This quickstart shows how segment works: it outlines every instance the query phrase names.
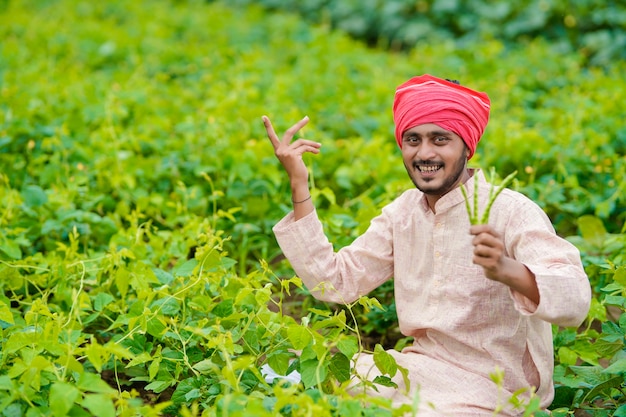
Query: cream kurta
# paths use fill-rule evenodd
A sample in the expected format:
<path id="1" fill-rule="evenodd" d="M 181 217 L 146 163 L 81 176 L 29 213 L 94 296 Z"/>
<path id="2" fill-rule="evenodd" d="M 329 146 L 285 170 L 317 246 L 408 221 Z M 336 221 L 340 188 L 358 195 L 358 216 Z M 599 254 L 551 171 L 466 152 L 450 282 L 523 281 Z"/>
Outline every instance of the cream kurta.
<path id="1" fill-rule="evenodd" d="M 274 232 L 285 255 L 300 278 L 318 299 L 349 304 L 393 277 L 399 325 L 403 335 L 415 337 L 414 344 L 400 352 L 391 351 L 400 365 L 409 368 L 412 392 L 419 387 L 420 415 L 490 416 L 497 405 L 504 405 L 512 393 L 521 388 L 535 387 L 545 408 L 553 399 L 553 350 L 551 325 L 578 326 L 588 313 L 591 294 L 589 282 L 582 266 L 579 252 L 572 244 L 557 236 L 547 216 L 536 204 L 521 194 L 507 189 L 502 192 L 492 206 L 489 222 L 503 238 L 507 255 L 525 264 L 535 275 L 540 295 L 539 306 L 500 283 L 486 278 L 481 267 L 474 265 L 469 221 L 462 193 L 456 188 L 437 201 L 435 212 L 430 210 L 421 191 L 412 188 L 382 210 L 382 214 L 373 219 L 368 230 L 351 244 L 335 253 L 315 212 L 295 222 L 291 212 L 274 227 Z M 490 186 L 478 170 L 480 214 L 486 205 Z M 489 376 L 498 367 L 505 372 L 504 391 L 499 391 Z M 411 396 L 403 398 L 402 391 L 382 388 L 381 392 L 399 402 L 412 402 Z M 371 366 L 371 358 L 361 357 L 356 368 L 363 374 Z M 473 178 L 468 181 L 471 202 L 473 188 Z M 401 387 L 401 378 L 394 378 Z"/>

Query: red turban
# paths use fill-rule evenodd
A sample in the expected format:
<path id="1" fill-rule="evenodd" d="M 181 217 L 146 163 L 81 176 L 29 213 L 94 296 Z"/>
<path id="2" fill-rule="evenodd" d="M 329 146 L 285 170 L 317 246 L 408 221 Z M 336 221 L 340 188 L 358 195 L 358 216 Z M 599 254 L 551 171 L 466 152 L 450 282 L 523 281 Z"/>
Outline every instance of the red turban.
<path id="1" fill-rule="evenodd" d="M 398 145 L 402 148 L 402 135 L 406 130 L 422 124 L 433 123 L 446 130 L 452 131 L 463 139 L 470 151 L 468 159 L 472 157 L 488 122 L 490 106 L 490 100 L 486 93 L 475 91 L 466 87 L 427 74 L 412 78 L 398 87 L 395 94 L 393 109 L 395 128 L 395 135 Z"/>

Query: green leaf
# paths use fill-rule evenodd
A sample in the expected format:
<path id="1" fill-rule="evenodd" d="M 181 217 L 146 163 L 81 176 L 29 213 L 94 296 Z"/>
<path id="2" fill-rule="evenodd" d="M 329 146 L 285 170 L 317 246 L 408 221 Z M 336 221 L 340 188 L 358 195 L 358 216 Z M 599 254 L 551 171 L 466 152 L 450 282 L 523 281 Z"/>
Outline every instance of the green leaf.
<path id="1" fill-rule="evenodd" d="M 551 413 L 552 417 L 565 417 L 570 416 L 570 411 L 568 407 L 560 407 L 562 408 L 555 409 L 551 411 Z"/>
<path id="2" fill-rule="evenodd" d="M 0 252 L 2 252 L 11 259 L 18 260 L 22 258 L 22 252 L 19 244 L 11 240 L 0 238 Z"/>
<path id="3" fill-rule="evenodd" d="M 585 215 L 578 218 L 578 226 L 580 230 L 582 237 L 585 239 L 591 240 L 606 237 L 607 232 L 601 220 L 595 216 L 589 215 Z"/>
<path id="4" fill-rule="evenodd" d="M 601 383 L 593 387 L 585 396 L 582 401 L 582 405 L 588 403 L 594 400 L 598 396 L 604 393 L 606 393 L 612 388 L 616 388 L 621 386 L 624 382 L 624 377 L 620 375 L 615 377 Z"/>
<path id="5" fill-rule="evenodd" d="M 160 283 L 166 285 L 167 285 L 171 284 L 174 280 L 174 276 L 168 272 L 163 270 L 159 268 L 153 268 L 152 270 L 154 274 L 157 278 Z"/>
<path id="6" fill-rule="evenodd" d="M 237 264 L 237 261 L 234 259 L 224 256 L 223 256 L 220 261 L 221 265 L 223 269 L 228 271 L 229 270 Z"/>
<path id="7" fill-rule="evenodd" d="M 228 300 L 224 300 L 217 305 L 212 311 L 216 316 L 224 318 L 229 316 L 233 314 L 234 310 L 233 305 L 235 304 L 234 303 L 233 299 L 226 299 Z"/>
<path id="8" fill-rule="evenodd" d="M 304 384 L 305 388 L 310 388 L 322 382 L 326 379 L 327 375 L 327 364 L 323 362 L 319 362 L 318 360 L 307 360 L 300 363 L 300 371 L 302 383 Z"/>
<path id="9" fill-rule="evenodd" d="M 154 301 L 150 306 L 151 310 L 157 310 L 161 313 L 168 316 L 175 316 L 179 314 L 180 310 L 180 303 L 176 298 L 172 297 L 166 297 Z"/>
<path id="10" fill-rule="evenodd" d="M 91 341 L 85 348 L 85 352 L 86 356 L 89 361 L 99 373 L 102 369 L 103 363 L 109 358 L 110 354 L 108 349 L 98 344 L 94 337 Z"/>
<path id="11" fill-rule="evenodd" d="M 116 271 L 115 276 L 115 282 L 116 286 L 122 297 L 126 297 L 130 283 L 131 278 L 130 274 L 128 270 L 123 268 L 121 268 Z"/>
<path id="12" fill-rule="evenodd" d="M 219 385 L 214 380 L 203 377 L 194 377 L 192 378 L 188 378 L 181 381 L 177 385 L 171 399 L 176 404 L 180 404 L 185 403 L 188 395 L 192 396 L 195 394 L 188 394 L 197 389 L 206 389 L 209 393 L 212 391 L 216 394 L 220 392 Z"/>
<path id="13" fill-rule="evenodd" d="M 289 362 L 291 358 L 291 354 L 284 351 L 280 351 L 275 353 L 269 354 L 267 360 L 269 365 L 277 374 L 282 375 L 286 375 L 289 367 Z"/>
<path id="14" fill-rule="evenodd" d="M 338 416 L 358 416 L 362 415 L 363 405 L 357 400 L 343 400 L 338 407 Z"/>
<path id="15" fill-rule="evenodd" d="M 607 320 L 606 311 L 606 307 L 600 303 L 597 298 L 592 298 L 590 308 L 588 315 L 588 319 L 594 319 L 603 322 Z"/>
<path id="16" fill-rule="evenodd" d="M 379 370 L 384 374 L 394 377 L 398 369 L 397 363 L 395 359 L 392 355 L 385 351 L 383 347 L 379 344 L 376 344 L 373 356 L 374 362 Z"/>
<path id="17" fill-rule="evenodd" d="M 75 402 L 80 396 L 80 391 L 73 385 L 63 382 L 56 382 L 51 386 L 49 397 L 50 409 L 55 417 L 65 417 L 69 411 L 73 406 Z"/>
<path id="18" fill-rule="evenodd" d="M 142 352 L 138 354 L 126 365 L 126 369 L 127 368 L 148 362 L 152 360 L 152 358 L 149 352 Z"/>
<path id="19" fill-rule="evenodd" d="M 190 259 L 176 266 L 172 271 L 175 276 L 180 276 L 185 278 L 190 277 L 193 273 L 199 262 L 195 259 Z"/>
<path id="20" fill-rule="evenodd" d="M 111 397 L 106 395 L 100 394 L 85 394 L 81 404 L 91 412 L 93 416 L 104 417 L 116 417 L 116 411 L 112 401 Z"/>
<path id="21" fill-rule="evenodd" d="M 151 363 L 148 368 L 148 373 L 150 381 L 152 381 L 157 375 L 160 368 L 161 361 L 161 357 L 156 357 Z"/>
<path id="22" fill-rule="evenodd" d="M 622 265 L 616 268 L 613 276 L 613 280 L 618 283 L 624 287 L 626 287 L 626 266 Z"/>
<path id="23" fill-rule="evenodd" d="M 311 334 L 309 329 L 303 326 L 299 325 L 290 325 L 287 330 L 287 334 L 288 338 L 292 345 L 294 349 L 299 350 L 303 349 L 311 342 L 312 338 Z"/>
<path id="24" fill-rule="evenodd" d="M 207 358 L 193 365 L 193 368 L 197 370 L 202 373 L 207 373 L 216 369 L 217 365 L 215 365 L 213 361 L 209 358 Z"/>
<path id="25" fill-rule="evenodd" d="M 333 355 L 329 364 L 329 369 L 339 382 L 344 382 L 350 380 L 350 361 L 343 353 L 337 353 Z"/>
<path id="26" fill-rule="evenodd" d="M 398 388 L 398 386 L 395 382 L 394 383 L 390 377 L 383 375 L 379 375 L 372 380 L 376 384 L 382 385 L 382 386 L 394 388 Z"/>
<path id="27" fill-rule="evenodd" d="M 332 314 L 332 312 L 328 310 L 323 310 L 315 308 L 309 308 L 308 311 L 321 316 L 324 317 L 330 317 Z"/>
<path id="28" fill-rule="evenodd" d="M 167 381 L 163 381 L 157 380 L 152 382 L 145 386 L 145 389 L 153 391 L 157 393 L 160 393 L 164 391 L 169 388 L 172 384 Z"/>
<path id="29" fill-rule="evenodd" d="M 105 292 L 101 292 L 96 295 L 93 302 L 94 310 L 101 312 L 108 304 L 112 303 L 115 299 L 111 294 Z"/>
<path id="30" fill-rule="evenodd" d="M 155 317 L 150 317 L 147 321 L 146 329 L 147 333 L 153 336 L 158 338 L 162 336 L 166 331 L 167 327 L 159 316 L 153 316 Z"/>
<path id="31" fill-rule="evenodd" d="M 359 346 L 356 337 L 352 336 L 344 337 L 340 339 L 337 343 L 337 347 L 340 352 L 350 359 L 354 357 L 359 350 Z"/>
<path id="32" fill-rule="evenodd" d="M 26 205 L 32 208 L 34 207 L 38 207 L 44 204 L 49 200 L 44 190 L 40 187 L 36 185 L 29 185 L 22 190 L 21 195 Z"/>
<path id="33" fill-rule="evenodd" d="M 583 378 L 586 382 L 592 385 L 597 385 L 602 383 L 606 381 L 608 377 L 604 372 L 604 368 L 600 366 L 570 366 L 569 368 L 578 376 Z"/>
<path id="34" fill-rule="evenodd" d="M 11 391 L 14 389 L 14 385 L 10 376 L 6 375 L 0 375 L 0 390 Z"/>
<path id="35" fill-rule="evenodd" d="M 578 354 L 567 347 L 560 347 L 558 350 L 558 358 L 559 362 L 563 364 L 572 365 L 576 364 L 576 363 L 578 359 Z"/>
<path id="36" fill-rule="evenodd" d="M 603 372 L 611 374 L 622 374 L 626 373 L 626 358 L 621 358 L 607 367 L 608 368 L 605 368 Z"/>
<path id="37" fill-rule="evenodd" d="M 398 370 L 399 370 L 402 376 L 403 380 L 404 386 L 406 389 L 410 388 L 411 384 L 411 382 L 409 378 L 409 371 L 407 368 L 400 366 L 398 366 Z"/>
<path id="38" fill-rule="evenodd" d="M 24 413 L 25 406 L 17 402 L 10 403 L 14 400 L 10 397 L 5 400 L 0 402 L 0 410 L 2 410 L 2 417 L 23 417 L 25 416 L 30 417 L 30 415 Z"/>
<path id="39" fill-rule="evenodd" d="M 3 347 L 3 353 L 9 354 L 17 351 L 30 344 L 36 344 L 38 338 L 36 333 L 27 333 L 21 332 L 11 334 L 6 342 Z"/>
<path id="40" fill-rule="evenodd" d="M 617 409 L 612 415 L 612 417 L 626 417 L 626 404 L 622 404 L 621 406 L 617 408 Z"/>
<path id="41" fill-rule="evenodd" d="M 603 301 L 605 304 L 618 306 L 622 307 L 626 307 L 626 297 L 620 296 L 619 296 L 608 295 L 604 297 Z"/>
<path id="42" fill-rule="evenodd" d="M 314 194 L 314 197 L 317 197 L 318 195 L 322 195 L 329 201 L 331 205 L 335 205 L 336 203 L 336 197 L 334 191 L 328 187 L 325 187 L 321 190 L 317 189 L 311 194 Z"/>
<path id="43" fill-rule="evenodd" d="M 363 296 L 359 298 L 358 303 L 364 307 L 365 307 L 367 312 L 368 310 L 375 308 L 373 309 L 385 310 L 385 308 L 381 305 L 379 300 L 374 297 L 371 297 Z"/>
<path id="44" fill-rule="evenodd" d="M 186 393 L 184 397 L 186 402 L 190 402 L 196 399 L 201 397 L 201 390 L 197 388 L 193 389 L 192 389 Z"/>
<path id="45" fill-rule="evenodd" d="M 81 391 L 86 392 L 90 392 L 102 394 L 115 394 L 117 391 L 104 381 L 103 381 L 99 375 L 88 372 L 83 372 L 80 377 L 76 385 Z"/>
<path id="46" fill-rule="evenodd" d="M 0 300 L 0 320 L 11 324 L 15 324 L 14 320 L 13 315 L 9 307 L 4 301 Z"/>
<path id="47" fill-rule="evenodd" d="M 311 359 L 317 360 L 318 356 L 316 352 L 313 348 L 313 343 L 309 343 L 301 352 L 299 358 L 301 361 L 305 361 Z"/>

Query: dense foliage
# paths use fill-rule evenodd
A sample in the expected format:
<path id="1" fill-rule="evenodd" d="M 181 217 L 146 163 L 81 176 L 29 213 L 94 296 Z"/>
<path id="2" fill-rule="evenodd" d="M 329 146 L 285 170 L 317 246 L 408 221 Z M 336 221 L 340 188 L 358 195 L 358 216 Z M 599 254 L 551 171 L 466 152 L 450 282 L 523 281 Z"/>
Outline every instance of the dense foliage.
<path id="1" fill-rule="evenodd" d="M 366 228 L 369 220 L 410 184 L 393 140 L 390 104 L 394 87 L 417 72 L 448 76 L 491 94 L 493 105 L 491 121 L 473 164 L 495 168 L 503 176 L 518 169 L 514 186 L 544 206 L 559 232 L 580 247 L 595 295 L 588 321 L 579 329 L 555 329 L 556 385 L 555 416 L 588 410 L 595 416 L 626 415 L 624 387 L 626 315 L 625 217 L 626 133 L 623 127 L 624 62 L 618 61 L 602 69 L 586 68 L 586 54 L 568 53 L 541 40 L 530 41 L 524 50 L 510 49 L 496 39 L 458 48 L 454 42 L 424 42 L 402 54 L 372 50 L 325 26 L 312 26 L 292 15 L 269 14 L 260 7 L 234 8 L 221 2 L 139 1 L 82 2 L 77 0 L 15 1 L 0 1 L 0 281 L 0 416 L 127 415 L 401 415 L 383 400 L 367 399 L 372 407 L 362 409 L 363 396 L 346 393 L 353 353 L 371 349 L 385 376 L 400 372 L 382 349 L 409 343 L 395 330 L 391 285 L 347 308 L 313 302 L 281 256 L 270 229 L 289 209 L 289 187 L 266 138 L 259 116 L 268 114 L 280 132 L 307 113 L 312 121 L 303 134 L 323 142 L 323 154 L 310 158 L 314 198 L 331 240 L 340 248 Z M 266 363 L 283 373 L 296 368 L 303 376 L 303 385 L 268 384 L 260 373 Z"/>
<path id="2" fill-rule="evenodd" d="M 309 21 L 327 24 L 332 28 L 342 30 L 356 38 L 375 46 L 403 50 L 425 42 L 454 41 L 459 48 L 471 48 L 479 41 L 496 39 L 506 44 L 509 49 L 523 47 L 529 39 L 539 38 L 550 41 L 560 52 L 573 52 L 578 51 L 584 55 L 586 63 L 593 65 L 610 66 L 612 61 L 626 58 L 626 3 L 618 0 L 599 2 L 592 0 L 515 0 L 511 1 L 485 0 L 464 1 L 452 0 L 233 0 L 232 4 L 241 5 L 260 4 L 271 10 L 286 10 L 298 13 Z"/>

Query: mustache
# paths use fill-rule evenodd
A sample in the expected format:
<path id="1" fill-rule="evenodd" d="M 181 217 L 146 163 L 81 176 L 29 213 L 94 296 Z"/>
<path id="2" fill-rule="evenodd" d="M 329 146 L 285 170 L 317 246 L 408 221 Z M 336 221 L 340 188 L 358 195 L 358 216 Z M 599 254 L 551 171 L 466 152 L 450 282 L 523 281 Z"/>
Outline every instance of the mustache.
<path id="1" fill-rule="evenodd" d="M 427 166 L 431 165 L 436 166 L 440 166 L 444 165 L 444 163 L 439 161 L 435 161 L 429 160 L 428 161 L 424 160 L 415 160 L 411 163 L 414 167 L 419 165 L 420 166 Z"/>

